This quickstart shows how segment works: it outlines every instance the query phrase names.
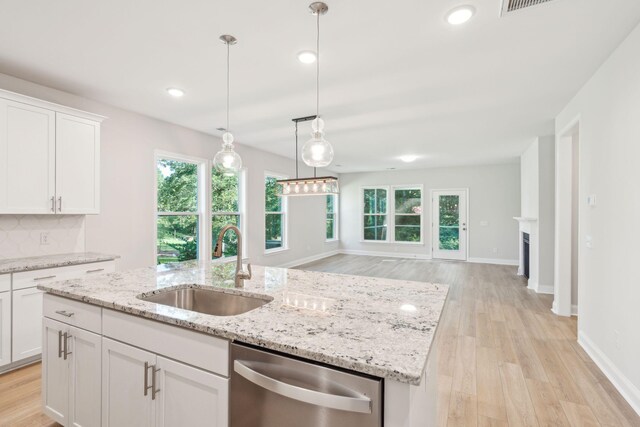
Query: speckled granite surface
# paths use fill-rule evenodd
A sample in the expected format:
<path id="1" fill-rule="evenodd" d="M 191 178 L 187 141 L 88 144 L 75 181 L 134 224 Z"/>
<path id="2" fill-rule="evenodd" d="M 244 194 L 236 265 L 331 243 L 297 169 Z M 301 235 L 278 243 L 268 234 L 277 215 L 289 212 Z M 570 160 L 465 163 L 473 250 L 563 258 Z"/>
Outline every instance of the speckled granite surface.
<path id="1" fill-rule="evenodd" d="M 42 269 L 104 261 L 112 260 L 120 258 L 119 256 L 92 252 L 84 252 L 80 253 L 61 254 L 31 257 L 17 258 L 0 260 L 0 274 Z"/>
<path id="2" fill-rule="evenodd" d="M 448 286 L 424 283 L 254 266 L 252 280 L 246 281 L 244 290 L 234 289 L 232 280 L 235 264 L 182 263 L 167 267 L 139 269 L 40 285 L 40 289 L 61 296 L 199 331 L 216 336 L 251 344 L 343 368 L 415 385 L 419 384 L 448 290 Z M 241 315 L 225 317 L 207 315 L 144 301 L 137 296 L 160 292 L 163 288 L 182 287 L 212 287 L 222 292 L 237 293 L 273 298 L 271 302 Z"/>

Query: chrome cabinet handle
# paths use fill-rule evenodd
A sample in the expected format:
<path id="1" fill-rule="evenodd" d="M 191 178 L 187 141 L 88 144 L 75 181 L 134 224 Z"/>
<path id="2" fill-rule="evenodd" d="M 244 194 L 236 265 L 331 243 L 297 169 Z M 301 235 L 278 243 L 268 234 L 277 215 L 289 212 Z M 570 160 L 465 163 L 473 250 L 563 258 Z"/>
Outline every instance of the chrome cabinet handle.
<path id="1" fill-rule="evenodd" d="M 151 387 L 152 395 L 152 400 L 156 400 L 156 395 L 162 390 L 156 388 L 156 375 L 160 370 L 161 369 L 156 369 L 156 365 L 152 365 L 151 367 L 152 371 L 152 383 Z"/>
<path id="2" fill-rule="evenodd" d="M 37 277 L 32 280 L 35 281 L 39 281 L 49 279 L 55 278 L 57 276 L 55 275 L 51 275 L 49 276 Z"/>
<path id="3" fill-rule="evenodd" d="M 62 310 L 57 310 L 59 311 L 55 311 L 55 313 L 69 318 L 73 316 L 74 316 L 74 312 L 69 312 Z"/>
<path id="4" fill-rule="evenodd" d="M 62 210 L 62 196 L 59 196 L 58 201 L 58 211 L 61 212 Z"/>
<path id="5" fill-rule="evenodd" d="M 67 360 L 68 356 L 69 355 L 73 353 L 69 351 L 68 350 L 68 339 L 73 337 L 66 332 L 63 334 L 64 340 L 64 360 Z"/>
<path id="6" fill-rule="evenodd" d="M 59 330 L 58 333 L 58 358 L 61 358 L 63 354 L 62 347 L 62 330 Z"/>
<path id="7" fill-rule="evenodd" d="M 51 212 L 55 212 L 55 198 L 53 195 L 51 198 Z"/>
<path id="8" fill-rule="evenodd" d="M 371 400 L 365 396 L 359 397 L 349 397 L 325 393 L 289 384 L 267 376 L 252 369 L 243 363 L 244 361 L 234 360 L 234 371 L 249 381 L 265 389 L 277 394 L 296 400 L 318 406 L 352 412 L 365 413 L 370 414 L 372 411 L 371 404 Z"/>
<path id="9" fill-rule="evenodd" d="M 100 269 L 96 269 L 88 270 L 86 272 L 87 274 L 94 273 L 102 271 L 104 271 L 104 268 L 98 268 Z"/>
<path id="10" fill-rule="evenodd" d="M 148 384 L 148 371 L 150 366 L 148 362 L 145 362 L 144 365 L 144 396 L 146 396 L 148 395 L 148 391 L 151 387 Z"/>

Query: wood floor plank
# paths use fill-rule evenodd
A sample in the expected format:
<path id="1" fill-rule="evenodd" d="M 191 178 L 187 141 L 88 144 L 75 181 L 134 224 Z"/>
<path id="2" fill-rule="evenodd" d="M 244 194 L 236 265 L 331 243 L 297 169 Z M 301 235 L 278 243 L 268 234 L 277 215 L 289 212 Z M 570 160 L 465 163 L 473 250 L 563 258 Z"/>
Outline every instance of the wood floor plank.
<path id="1" fill-rule="evenodd" d="M 588 406 L 577 404 L 572 402 L 560 401 L 562 408 L 572 427 L 600 427 L 600 424 L 591 410 Z"/>
<path id="2" fill-rule="evenodd" d="M 530 396 L 533 403 L 538 422 L 541 427 L 570 427 L 569 422 L 557 397 L 553 386 L 548 382 L 531 379 L 526 379 L 527 388 Z"/>
<path id="3" fill-rule="evenodd" d="M 462 336 L 458 338 L 455 362 L 455 368 L 453 378 L 452 390 L 466 394 L 475 396 L 477 394 L 476 383 L 476 347 L 475 338 L 466 336 Z"/>
<path id="4" fill-rule="evenodd" d="M 525 379 L 521 369 L 519 365 L 508 363 L 501 363 L 499 369 L 500 369 L 501 379 L 505 396 L 505 405 L 510 426 L 525 426 L 530 427 L 539 425 L 536 417 L 535 410 L 527 389 Z"/>
<path id="5" fill-rule="evenodd" d="M 477 347 L 477 382 L 478 412 L 479 416 L 484 416 L 490 419 L 507 421 L 505 402 L 496 352 L 495 348 L 483 347 Z"/>

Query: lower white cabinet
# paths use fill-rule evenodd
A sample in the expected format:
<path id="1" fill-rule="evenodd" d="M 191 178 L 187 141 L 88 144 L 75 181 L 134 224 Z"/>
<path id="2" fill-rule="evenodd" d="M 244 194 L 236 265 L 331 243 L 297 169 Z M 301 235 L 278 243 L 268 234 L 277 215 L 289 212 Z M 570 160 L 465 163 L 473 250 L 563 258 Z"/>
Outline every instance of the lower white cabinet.
<path id="1" fill-rule="evenodd" d="M 11 363 L 11 294 L 10 290 L 5 292 L 0 292 L 0 367 Z"/>
<path id="2" fill-rule="evenodd" d="M 149 427 L 198 426 L 226 427 L 228 423 L 228 379 L 216 375 L 107 338 L 103 338 L 102 377 L 102 427 L 115 426 Z"/>
<path id="3" fill-rule="evenodd" d="M 43 291 L 39 290 L 35 287 L 13 290 L 13 300 L 12 321 L 13 325 L 12 342 L 12 361 L 15 362 L 33 356 L 40 355 L 42 348 L 42 317 Z"/>
<path id="4" fill-rule="evenodd" d="M 42 396 L 44 413 L 62 425 L 82 427 L 101 426 L 101 351 L 102 339 L 100 335 L 44 317 L 43 324 L 43 337 Z"/>

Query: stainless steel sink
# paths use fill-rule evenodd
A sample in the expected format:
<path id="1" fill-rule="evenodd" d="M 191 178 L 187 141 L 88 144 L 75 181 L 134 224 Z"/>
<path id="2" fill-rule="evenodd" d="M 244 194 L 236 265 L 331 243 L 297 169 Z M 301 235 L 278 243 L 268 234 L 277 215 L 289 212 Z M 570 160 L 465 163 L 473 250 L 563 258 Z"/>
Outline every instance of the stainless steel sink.
<path id="1" fill-rule="evenodd" d="M 242 314 L 262 306 L 270 302 L 273 299 L 269 297 L 262 298 L 225 293 L 220 291 L 211 290 L 196 288 L 183 288 L 164 291 L 145 297 L 140 297 L 142 300 L 201 313 L 219 316 L 230 316 Z"/>

